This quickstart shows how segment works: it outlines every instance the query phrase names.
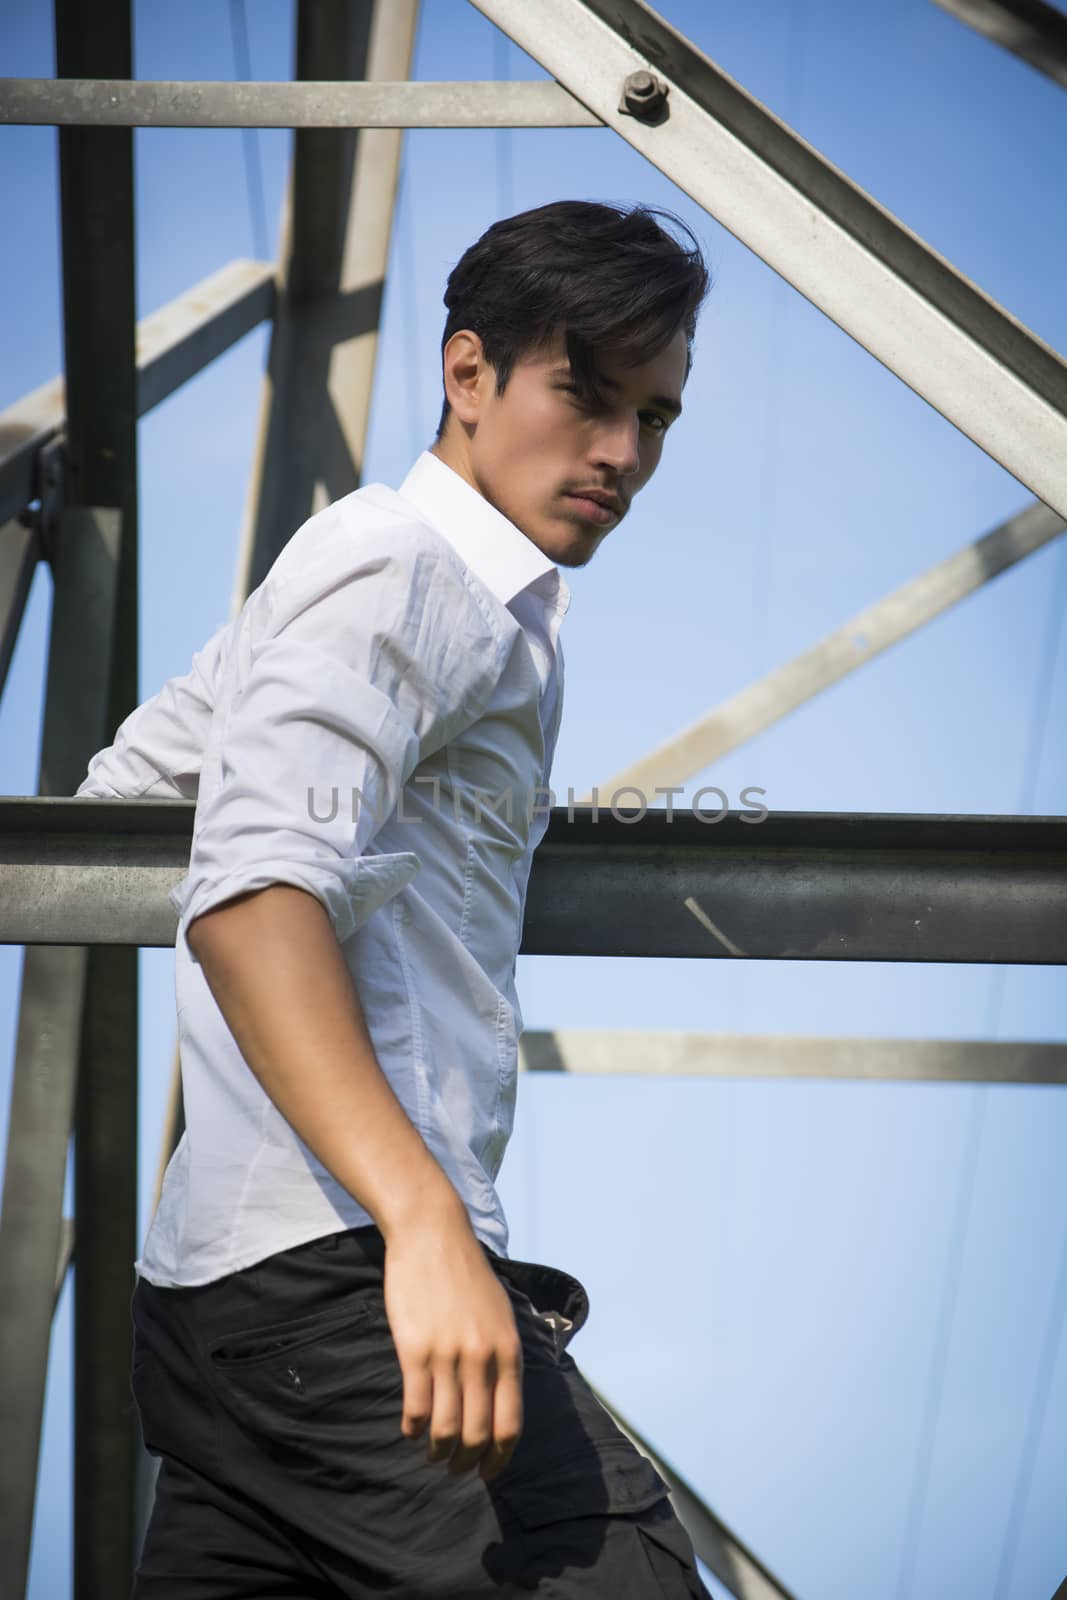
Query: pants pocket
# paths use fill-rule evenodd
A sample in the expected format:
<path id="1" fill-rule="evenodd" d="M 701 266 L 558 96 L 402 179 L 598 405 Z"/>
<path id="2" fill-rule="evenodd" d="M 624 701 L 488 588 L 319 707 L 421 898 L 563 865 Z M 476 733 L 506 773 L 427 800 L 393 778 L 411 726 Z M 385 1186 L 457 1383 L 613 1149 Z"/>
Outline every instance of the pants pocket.
<path id="1" fill-rule="evenodd" d="M 609 1514 L 642 1512 L 667 1494 L 667 1486 L 650 1461 L 627 1442 L 622 1447 L 601 1449 L 597 1454 L 585 1448 L 544 1462 L 518 1463 L 523 1470 L 511 1477 L 522 1447 L 522 1440 L 509 1466 L 497 1477 L 498 1492 L 517 1522 L 525 1528 L 537 1528 L 575 1518 Z"/>
<path id="2" fill-rule="evenodd" d="M 355 1309 L 347 1308 L 326 1316 L 316 1313 L 284 1321 L 246 1328 L 239 1328 L 216 1337 L 207 1348 L 209 1356 L 216 1369 L 229 1370 L 244 1368 L 285 1355 L 293 1355 L 328 1339 L 337 1333 L 353 1330 L 376 1309 L 371 1302 Z"/>
<path id="3" fill-rule="evenodd" d="M 659 1588 L 651 1592 L 661 1594 L 664 1600 L 710 1600 L 710 1595 L 699 1573 L 691 1540 L 669 1500 L 665 1499 L 661 1505 L 653 1508 L 635 1524 L 645 1558 Z"/>
<path id="4" fill-rule="evenodd" d="M 230 1332 L 215 1339 L 208 1352 L 218 1401 L 262 1457 L 304 1483 L 347 1492 L 357 1488 L 372 1466 L 371 1458 L 383 1442 L 383 1412 L 399 1411 L 404 1379 L 383 1305 L 368 1302 L 346 1312 Z"/>

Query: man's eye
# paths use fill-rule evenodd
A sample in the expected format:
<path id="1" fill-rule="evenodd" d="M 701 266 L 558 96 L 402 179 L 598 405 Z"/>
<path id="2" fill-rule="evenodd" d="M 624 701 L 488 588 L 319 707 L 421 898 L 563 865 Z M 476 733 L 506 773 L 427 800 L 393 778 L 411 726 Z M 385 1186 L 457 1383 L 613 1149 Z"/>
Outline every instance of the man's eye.
<path id="1" fill-rule="evenodd" d="M 574 397 L 573 403 L 580 409 L 589 410 L 595 409 L 591 400 L 587 397 L 583 397 L 575 384 L 563 384 L 559 386 L 562 391 Z"/>
<path id="2" fill-rule="evenodd" d="M 653 430 L 661 434 L 665 433 L 671 424 L 660 413 L 644 412 L 640 414 L 642 422 L 651 422 L 659 425 Z M 573 384 L 562 383 L 556 386 L 563 392 L 577 396 L 579 392 L 577 386 Z M 579 398 L 577 404 L 590 407 L 592 403 L 588 400 L 583 400 Z"/>

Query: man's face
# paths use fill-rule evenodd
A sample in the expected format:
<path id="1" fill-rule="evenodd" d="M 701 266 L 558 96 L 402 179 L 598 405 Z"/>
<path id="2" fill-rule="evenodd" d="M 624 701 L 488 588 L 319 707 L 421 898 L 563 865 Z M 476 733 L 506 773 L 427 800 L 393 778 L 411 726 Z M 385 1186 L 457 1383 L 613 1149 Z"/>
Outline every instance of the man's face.
<path id="1" fill-rule="evenodd" d="M 659 466 L 665 432 L 680 409 L 686 361 L 685 333 L 681 329 L 655 358 L 629 369 L 600 362 L 605 400 L 598 408 L 578 400 L 569 370 L 562 331 L 540 351 L 530 352 L 516 364 L 503 395 L 495 394 L 495 371 L 485 362 L 478 335 L 467 331 L 455 334 L 444 350 L 452 414 L 443 440 L 434 449 L 552 560 L 567 567 L 583 566 L 626 514 L 629 504 Z M 591 490 L 617 502 L 606 510 L 581 494 Z"/>

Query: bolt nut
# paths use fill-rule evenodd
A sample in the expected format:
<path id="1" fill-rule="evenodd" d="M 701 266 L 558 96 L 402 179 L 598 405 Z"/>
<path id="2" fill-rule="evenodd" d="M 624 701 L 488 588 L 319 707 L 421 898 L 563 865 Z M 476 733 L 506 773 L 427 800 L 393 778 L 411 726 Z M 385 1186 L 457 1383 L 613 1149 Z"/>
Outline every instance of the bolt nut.
<path id="1" fill-rule="evenodd" d="M 650 72 L 642 69 L 629 74 L 623 83 L 623 92 L 618 108 L 620 112 L 632 115 L 645 122 L 657 123 L 665 119 L 667 111 L 668 84 Z"/>

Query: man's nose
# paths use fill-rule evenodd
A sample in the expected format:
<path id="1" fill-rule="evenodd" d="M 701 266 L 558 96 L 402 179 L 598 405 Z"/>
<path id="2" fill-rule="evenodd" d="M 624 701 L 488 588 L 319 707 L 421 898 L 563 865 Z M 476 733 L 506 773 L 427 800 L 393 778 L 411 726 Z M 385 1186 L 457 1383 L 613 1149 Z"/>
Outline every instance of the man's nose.
<path id="1" fill-rule="evenodd" d="M 631 475 L 638 471 L 640 464 L 640 422 L 637 415 L 627 417 L 618 417 L 606 423 L 598 435 L 594 455 L 598 464 L 611 467 L 618 476 Z"/>

